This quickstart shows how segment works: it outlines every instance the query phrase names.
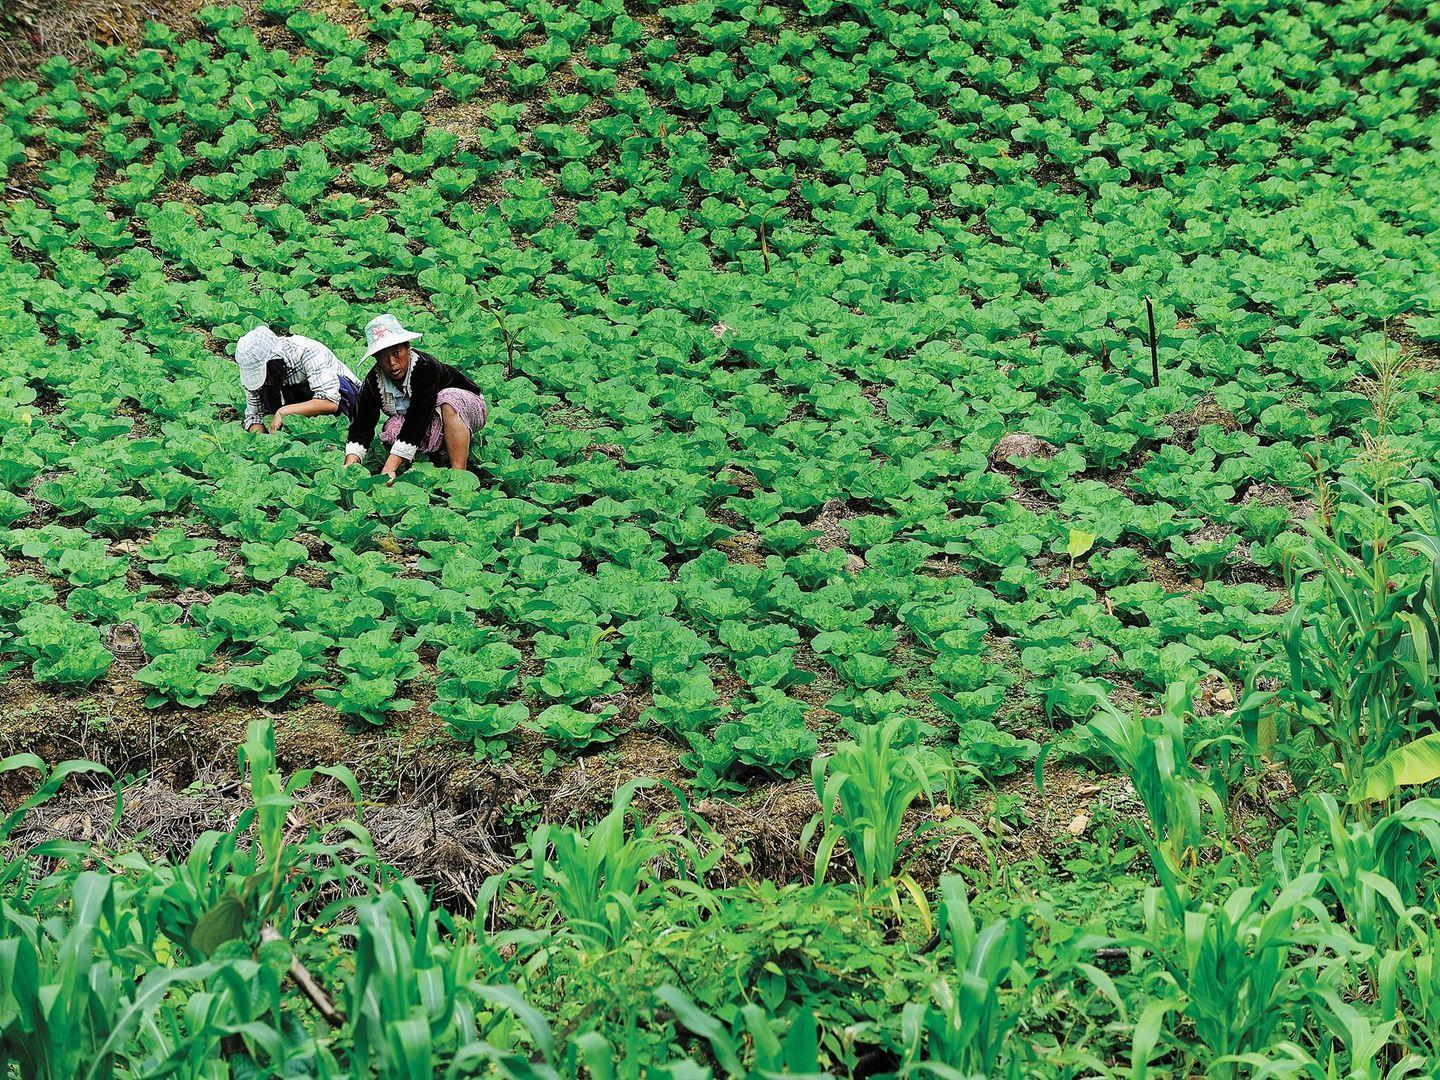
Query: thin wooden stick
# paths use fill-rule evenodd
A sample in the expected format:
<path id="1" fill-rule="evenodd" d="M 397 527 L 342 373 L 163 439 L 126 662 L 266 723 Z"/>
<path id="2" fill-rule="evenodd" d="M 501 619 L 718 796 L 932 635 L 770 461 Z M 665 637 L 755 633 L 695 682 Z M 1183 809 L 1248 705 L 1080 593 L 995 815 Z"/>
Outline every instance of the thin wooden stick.
<path id="1" fill-rule="evenodd" d="M 1152 364 L 1152 382 L 1154 387 L 1158 388 L 1160 384 L 1160 373 L 1158 353 L 1158 344 L 1155 323 L 1153 304 L 1149 296 L 1145 297 L 1149 330 L 1149 341 Z"/>
<path id="2" fill-rule="evenodd" d="M 310 1001 L 330 1027 L 338 1029 L 345 1025 L 347 1019 L 335 1006 L 328 994 L 313 977 L 299 959 L 293 955 L 288 971 L 289 977 Z M 285 940 L 273 926 L 266 925 L 262 928 L 260 936 L 262 942 L 279 941 Z"/>

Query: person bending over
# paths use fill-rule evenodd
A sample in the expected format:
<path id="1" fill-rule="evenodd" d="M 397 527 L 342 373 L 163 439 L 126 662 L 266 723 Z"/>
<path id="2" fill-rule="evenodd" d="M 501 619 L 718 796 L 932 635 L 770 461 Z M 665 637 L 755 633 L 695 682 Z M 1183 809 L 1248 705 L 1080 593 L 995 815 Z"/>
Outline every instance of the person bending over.
<path id="1" fill-rule="evenodd" d="M 416 453 L 437 454 L 443 447 L 451 467 L 463 469 L 467 466 L 472 434 L 486 423 L 487 405 L 477 385 L 455 367 L 443 363 L 409 345 L 422 335 L 405 329 L 394 315 L 384 313 L 366 324 L 367 355 L 377 359 L 362 384 L 347 439 L 345 464 L 356 464 L 363 459 L 382 412 L 387 418 L 380 435 L 388 454 L 381 472 L 393 481 L 401 467 L 413 461 Z"/>
<path id="2" fill-rule="evenodd" d="M 353 417 L 360 386 L 353 372 L 322 343 L 307 337 L 278 335 L 262 323 L 246 333 L 237 342 L 235 354 L 246 403 L 241 425 L 248 431 L 258 433 L 281 431 L 286 416 L 310 416 L 340 414 L 348 418 Z M 272 414 L 273 418 L 267 429 L 265 417 Z"/>

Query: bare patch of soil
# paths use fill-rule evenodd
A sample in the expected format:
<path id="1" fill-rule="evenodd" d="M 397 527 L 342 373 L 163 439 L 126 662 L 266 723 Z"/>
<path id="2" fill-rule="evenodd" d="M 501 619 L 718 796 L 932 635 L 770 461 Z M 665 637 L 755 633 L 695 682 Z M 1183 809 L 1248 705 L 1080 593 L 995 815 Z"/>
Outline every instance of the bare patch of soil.
<path id="1" fill-rule="evenodd" d="M 1012 458 L 1036 457 L 1048 459 L 1057 454 L 1057 448 L 1048 442 L 1035 436 L 1023 433 L 1013 432 L 1002 436 L 992 449 L 989 456 L 992 464 L 1008 463 Z"/>
<path id="2" fill-rule="evenodd" d="M 988 839 L 984 845 L 965 831 L 957 831 L 951 840 L 939 844 L 921 860 L 919 878 L 936 880 L 958 864 L 982 867 L 992 860 L 1006 863 L 1036 858 L 1045 859 L 1083 835 L 1101 807 L 1121 817 L 1140 817 L 1144 810 L 1129 781 L 1114 775 L 1095 775 L 1076 765 L 1066 764 L 1047 767 L 1044 792 L 1037 790 L 1028 769 L 1006 778 L 963 811 L 966 818 L 980 824 Z M 998 817 L 996 811 L 1002 800 L 1012 805 L 1010 814 Z"/>
<path id="3" fill-rule="evenodd" d="M 362 39 L 368 36 L 370 25 L 370 19 L 354 0 L 309 0 L 308 7 L 349 31 L 352 37 Z"/>
<path id="4" fill-rule="evenodd" d="M 808 527 L 819 534 L 814 541 L 815 547 L 822 551 L 848 547 L 850 540 L 848 531 L 843 526 L 844 521 L 855 516 L 848 508 L 844 500 L 836 498 L 826 501 Z"/>
<path id="5" fill-rule="evenodd" d="M 1239 429 L 1239 424 L 1233 413 L 1215 404 L 1213 397 L 1207 396 L 1192 409 L 1176 412 L 1164 418 L 1164 423 L 1172 428 L 1173 433 L 1169 441 L 1182 446 L 1188 450 L 1192 448 L 1196 436 L 1203 427 L 1216 426 L 1227 433 Z"/>
<path id="6" fill-rule="evenodd" d="M 1203 583 L 1199 578 L 1183 576 L 1168 559 L 1158 555 L 1147 554 L 1142 556 L 1149 573 L 1149 579 L 1159 584 L 1169 593 L 1181 593 L 1196 592 L 1203 588 Z"/>
<path id="7" fill-rule="evenodd" d="M 745 799 L 730 801 L 708 798 L 695 805 L 694 810 L 720 834 L 735 843 L 716 872 L 721 884 L 730 884 L 752 874 L 780 881 L 809 880 L 814 856 L 801 851 L 798 839 L 816 809 L 815 794 L 809 782 L 797 781 L 774 785 Z"/>
<path id="8" fill-rule="evenodd" d="M 185 851 L 205 829 L 230 828 L 249 800 L 237 770 L 236 748 L 243 743 L 248 723 L 261 714 L 274 720 L 277 764 L 285 774 L 326 765 L 344 765 L 355 774 L 366 801 L 360 813 L 384 861 L 438 889 L 450 899 L 467 903 L 482 879 L 506 866 L 531 825 L 541 820 L 580 826 L 606 812 L 618 787 L 639 775 L 681 786 L 686 778 L 675 743 L 635 728 L 598 752 L 569 758 L 556 769 L 545 768 L 542 740 L 527 733 L 506 760 L 477 760 L 422 703 L 377 729 L 352 724 L 314 701 L 278 712 L 217 694 L 200 713 L 174 707 L 146 710 L 143 689 L 118 670 L 111 681 L 82 696 L 15 680 L 0 690 L 0 757 L 24 750 L 52 763 L 81 758 L 100 763 L 126 784 L 121 820 L 113 826 L 114 796 L 108 785 L 72 784 L 12 838 L 24 846 L 55 838 L 135 844 L 154 851 Z M 325 781 L 304 797 L 292 823 L 301 831 L 333 825 L 356 813 L 343 789 Z M 34 775 L 20 770 L 0 782 L 0 804 L 12 806 L 33 790 Z M 636 800 L 637 806 L 654 813 L 675 809 L 676 799 L 661 785 Z M 412 697 L 429 697 L 417 683 Z"/>
<path id="9" fill-rule="evenodd" d="M 411 801 L 354 807 L 341 784 L 324 780 L 300 792 L 288 820 L 293 835 L 302 836 L 311 829 L 327 835 L 343 821 L 357 816 L 369 831 L 380 859 L 436 889 L 442 901 L 473 907 L 475 893 L 485 878 L 511 863 L 511 847 L 493 809 L 462 808 Z M 151 776 L 123 787 L 116 820 L 116 793 L 104 787 L 74 788 L 31 812 L 10 839 L 21 849 L 55 839 L 77 841 L 112 850 L 137 849 L 151 854 L 183 857 L 206 830 L 231 830 L 250 803 L 246 789 L 234 771 L 211 767 L 182 790 Z"/>
<path id="10" fill-rule="evenodd" d="M 1245 495 L 1244 502 L 1253 502 L 1261 506 L 1278 506 L 1286 508 L 1290 513 L 1292 521 L 1300 522 L 1312 515 L 1318 508 L 1314 500 L 1298 496 L 1290 489 L 1281 485 L 1270 483 L 1255 483 L 1250 486 Z"/>
<path id="11" fill-rule="evenodd" d="M 759 567 L 764 567 L 766 553 L 758 536 L 752 532 L 741 532 L 714 542 L 714 547 L 723 552 L 731 563 L 741 563 Z"/>
<path id="12" fill-rule="evenodd" d="M 1043 515 L 1058 510 L 1058 504 L 1052 496 L 1029 483 L 1017 470 L 1012 478 L 1011 497 L 1014 502 L 1034 514 Z M 999 471 L 1010 471 L 1003 469 Z"/>

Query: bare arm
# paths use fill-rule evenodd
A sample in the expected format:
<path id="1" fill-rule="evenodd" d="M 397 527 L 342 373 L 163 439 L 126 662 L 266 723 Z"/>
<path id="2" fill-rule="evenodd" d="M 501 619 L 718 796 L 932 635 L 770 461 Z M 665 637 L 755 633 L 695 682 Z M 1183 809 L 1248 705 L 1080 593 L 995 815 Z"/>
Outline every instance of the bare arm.
<path id="1" fill-rule="evenodd" d="M 279 432 L 283 425 L 283 416 L 312 416 L 338 413 L 338 405 L 333 401 L 322 398 L 315 398 L 310 400 L 282 406 L 277 410 L 270 428 L 271 432 Z"/>
<path id="2" fill-rule="evenodd" d="M 390 453 L 380 473 L 389 477 L 391 482 L 397 477 L 398 471 L 402 466 L 410 463 L 409 459 Z"/>

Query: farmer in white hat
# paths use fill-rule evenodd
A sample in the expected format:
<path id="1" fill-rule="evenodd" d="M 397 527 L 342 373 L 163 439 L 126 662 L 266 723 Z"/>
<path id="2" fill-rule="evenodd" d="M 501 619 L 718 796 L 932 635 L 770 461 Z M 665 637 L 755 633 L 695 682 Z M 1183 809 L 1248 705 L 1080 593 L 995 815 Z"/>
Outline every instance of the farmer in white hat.
<path id="1" fill-rule="evenodd" d="M 271 433 L 281 431 L 286 416 L 313 416 L 340 413 L 348 418 L 354 416 L 360 381 L 325 345 L 306 336 L 279 336 L 262 323 L 239 338 L 235 353 L 241 385 L 247 396 L 242 423 L 247 431 L 264 433 L 267 429 L 264 417 L 274 414 L 268 429 Z"/>
<path id="2" fill-rule="evenodd" d="M 472 434 L 487 421 L 487 405 L 477 385 L 456 368 L 441 362 L 409 345 L 422 335 L 405 329 L 394 315 L 384 313 L 366 324 L 367 355 L 377 359 L 362 385 L 347 441 L 345 464 L 360 463 L 373 437 L 380 413 L 387 417 L 380 436 L 389 453 L 381 471 L 393 481 L 400 468 L 413 460 L 418 452 L 435 455 L 443 448 L 451 467 L 463 469 L 467 466 Z"/>

